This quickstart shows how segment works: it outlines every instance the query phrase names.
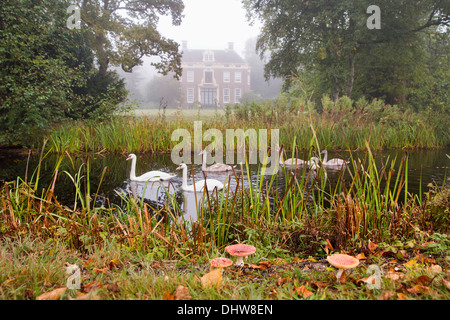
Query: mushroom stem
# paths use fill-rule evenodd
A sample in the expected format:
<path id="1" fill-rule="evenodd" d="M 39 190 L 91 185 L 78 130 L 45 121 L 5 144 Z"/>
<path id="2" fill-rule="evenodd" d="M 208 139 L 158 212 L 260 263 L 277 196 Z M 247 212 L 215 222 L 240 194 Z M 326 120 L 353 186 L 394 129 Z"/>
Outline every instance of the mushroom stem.
<path id="1" fill-rule="evenodd" d="M 338 269 L 338 271 L 336 275 L 336 282 L 339 282 L 340 279 L 344 270 L 345 269 Z"/>
<path id="2" fill-rule="evenodd" d="M 240 255 L 237 259 L 236 263 L 234 264 L 237 266 L 243 266 L 244 264 L 243 257 L 241 256 Z"/>

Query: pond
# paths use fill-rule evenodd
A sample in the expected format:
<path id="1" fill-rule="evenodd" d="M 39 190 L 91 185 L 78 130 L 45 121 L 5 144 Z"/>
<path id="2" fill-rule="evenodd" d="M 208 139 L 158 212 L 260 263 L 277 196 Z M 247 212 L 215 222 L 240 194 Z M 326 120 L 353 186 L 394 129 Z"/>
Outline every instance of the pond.
<path id="1" fill-rule="evenodd" d="M 89 167 L 90 193 L 98 193 L 97 205 L 108 202 L 117 204 L 121 204 L 121 197 L 132 196 L 141 197 L 154 208 L 163 205 L 166 197 L 166 192 L 176 195 L 176 200 L 187 220 L 197 220 L 196 201 L 202 201 L 202 193 L 181 192 L 182 176 L 181 170 L 177 171 L 177 165 L 173 163 L 169 154 L 150 154 L 138 155 L 136 170 L 137 175 L 152 170 L 159 170 L 177 175 L 171 182 L 153 183 L 131 182 L 129 178 L 131 165 L 130 161 L 126 161 L 126 155 L 109 154 L 105 155 L 97 155 L 78 157 L 64 157 L 60 167 L 58 177 L 55 184 L 55 194 L 60 202 L 73 208 L 75 196 L 75 186 L 69 175 L 73 177 L 77 174 L 81 165 Z M 449 149 L 434 149 L 430 150 L 408 150 L 408 192 L 415 194 L 427 191 L 429 183 L 434 183 L 440 186 L 446 183 L 450 183 L 448 176 L 448 170 L 450 166 Z M 0 182 L 15 180 L 19 177 L 34 181 L 39 162 L 39 155 L 32 155 L 29 160 L 27 156 L 4 156 L 0 157 Z M 42 160 L 39 184 L 43 189 L 51 185 L 54 169 L 57 164 L 58 156 L 50 154 Z M 374 152 L 374 157 L 378 170 L 388 161 L 396 160 L 394 166 L 398 167 L 404 154 L 403 150 L 391 150 Z M 251 183 L 246 172 L 243 177 L 244 184 L 247 188 L 250 184 L 255 187 L 258 180 L 258 165 L 249 165 Z M 205 179 L 200 165 L 188 165 L 188 184 L 192 184 L 191 170 L 193 170 L 195 181 Z M 285 176 L 280 170 L 275 178 L 276 184 L 282 189 L 285 184 Z M 337 157 L 349 159 L 349 152 L 330 152 L 329 158 Z M 226 174 L 208 173 L 206 177 L 219 180 L 223 182 L 226 178 Z M 232 172 L 232 177 L 229 181 L 230 185 L 230 192 L 236 190 L 237 182 Z M 368 157 L 366 152 L 352 152 L 353 159 Z M 339 173 L 328 172 L 328 176 L 331 183 L 338 178 Z M 236 175 L 241 172 L 239 164 L 236 168 Z M 84 187 L 87 180 L 84 176 L 82 182 Z M 264 180 L 270 180 L 271 176 L 266 176 Z M 300 157 L 306 160 L 306 155 Z M 302 174 L 300 169 L 296 174 Z"/>

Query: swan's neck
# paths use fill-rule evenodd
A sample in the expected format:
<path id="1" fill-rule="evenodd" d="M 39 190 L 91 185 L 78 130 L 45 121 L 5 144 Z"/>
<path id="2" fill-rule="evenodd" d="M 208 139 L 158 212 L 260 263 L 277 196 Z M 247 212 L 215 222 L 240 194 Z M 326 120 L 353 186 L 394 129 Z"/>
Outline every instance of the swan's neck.
<path id="1" fill-rule="evenodd" d="M 282 150 L 280 156 L 279 160 L 279 164 L 283 165 L 281 164 L 285 163 L 283 161 L 283 156 L 284 150 Z"/>
<path id="2" fill-rule="evenodd" d="M 327 158 L 328 154 L 327 150 L 325 150 L 324 155 L 323 163 L 326 163 L 327 162 Z"/>
<path id="3" fill-rule="evenodd" d="M 183 168 L 182 179 L 182 189 L 186 189 L 187 187 L 187 167 L 185 167 Z"/>
<path id="4" fill-rule="evenodd" d="M 130 179 L 133 180 L 136 178 L 135 170 L 136 166 L 136 159 L 134 158 L 132 159 L 131 168 L 130 175 Z"/>
<path id="5" fill-rule="evenodd" d="M 206 170 L 207 155 L 205 151 L 202 155 L 202 170 Z"/>

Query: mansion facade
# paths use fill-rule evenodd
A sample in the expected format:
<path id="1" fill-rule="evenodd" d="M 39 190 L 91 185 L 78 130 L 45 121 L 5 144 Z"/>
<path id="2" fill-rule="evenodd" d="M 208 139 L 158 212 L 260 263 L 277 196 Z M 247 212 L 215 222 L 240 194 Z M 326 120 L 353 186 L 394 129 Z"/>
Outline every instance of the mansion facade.
<path id="1" fill-rule="evenodd" d="M 232 104 L 239 103 L 242 95 L 250 91 L 250 70 L 249 66 L 234 50 L 233 43 L 229 43 L 227 49 L 223 50 L 199 50 L 201 49 L 189 50 L 187 47 L 187 42 L 183 42 L 182 47 L 183 53 L 181 66 L 183 70 L 181 81 L 181 87 L 183 94 L 183 99 L 181 106 L 185 108 L 191 108 L 194 106 L 221 108 L 228 104 Z"/>

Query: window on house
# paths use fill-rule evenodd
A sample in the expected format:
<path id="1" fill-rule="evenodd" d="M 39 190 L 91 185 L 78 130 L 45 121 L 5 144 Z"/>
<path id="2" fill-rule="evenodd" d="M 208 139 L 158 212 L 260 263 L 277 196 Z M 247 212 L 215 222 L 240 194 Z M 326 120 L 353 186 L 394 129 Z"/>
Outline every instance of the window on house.
<path id="1" fill-rule="evenodd" d="M 214 55 L 212 51 L 206 51 L 205 53 L 204 51 L 203 57 L 203 61 L 206 62 L 210 62 L 214 61 Z"/>
<path id="2" fill-rule="evenodd" d="M 200 97 L 201 97 L 200 101 L 203 106 L 216 106 L 217 102 L 217 89 L 215 88 L 201 88 L 200 91 Z"/>
<path id="3" fill-rule="evenodd" d="M 211 71 L 205 71 L 205 83 L 213 83 L 213 72 Z"/>
<path id="4" fill-rule="evenodd" d="M 187 103 L 194 103 L 194 88 L 188 88 L 187 91 Z"/>
<path id="5" fill-rule="evenodd" d="M 242 73 L 240 72 L 235 72 L 235 82 L 237 83 L 241 83 L 242 79 Z"/>
<path id="6" fill-rule="evenodd" d="M 239 88 L 235 88 L 235 103 L 239 103 L 241 98 L 242 92 L 241 94 L 241 89 Z"/>
<path id="7" fill-rule="evenodd" d="M 187 82 L 194 82 L 194 71 L 187 71 Z"/>
<path id="8" fill-rule="evenodd" d="M 230 72 L 224 72 L 223 75 L 223 82 L 229 83 L 230 81 L 231 75 L 230 77 Z"/>
<path id="9" fill-rule="evenodd" d="M 228 88 L 224 88 L 223 91 L 223 102 L 224 104 L 229 103 L 230 103 L 230 89 Z"/>

